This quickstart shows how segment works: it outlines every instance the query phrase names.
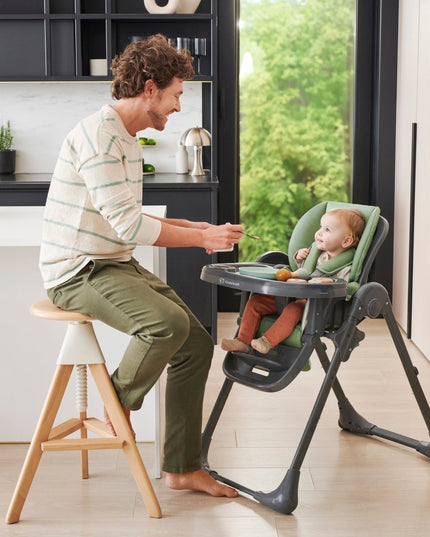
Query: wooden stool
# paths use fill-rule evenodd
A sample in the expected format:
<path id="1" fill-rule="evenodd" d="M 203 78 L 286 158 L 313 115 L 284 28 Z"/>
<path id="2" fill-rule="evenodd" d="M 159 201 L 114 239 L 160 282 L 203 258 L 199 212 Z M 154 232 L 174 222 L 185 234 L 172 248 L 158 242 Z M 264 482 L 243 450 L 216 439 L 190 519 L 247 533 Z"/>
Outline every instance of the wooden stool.
<path id="1" fill-rule="evenodd" d="M 83 314 L 61 310 L 55 306 L 47 299 L 34 304 L 30 309 L 30 314 L 43 319 L 69 321 L 65 338 L 57 360 L 57 367 L 19 478 L 6 518 L 6 523 L 17 523 L 42 455 L 46 451 L 81 450 L 82 478 L 88 478 L 88 449 L 122 449 L 147 509 L 150 517 L 161 518 L 161 510 L 136 444 L 135 440 L 110 379 L 92 324 L 93 318 Z M 87 418 L 87 365 L 91 372 L 107 412 L 116 432 L 116 437 L 106 431 L 105 423 L 95 418 Z M 54 422 L 74 366 L 77 370 L 77 402 L 79 418 L 73 418 L 53 427 Z M 68 439 L 64 437 L 80 430 L 80 438 Z M 97 434 L 99 438 L 87 438 L 87 429 Z"/>

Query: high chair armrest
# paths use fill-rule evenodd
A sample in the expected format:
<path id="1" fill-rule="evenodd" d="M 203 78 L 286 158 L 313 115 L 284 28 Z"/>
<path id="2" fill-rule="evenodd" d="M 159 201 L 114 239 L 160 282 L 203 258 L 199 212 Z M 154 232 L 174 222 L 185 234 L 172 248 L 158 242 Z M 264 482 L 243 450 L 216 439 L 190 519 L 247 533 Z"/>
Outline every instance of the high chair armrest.
<path id="1" fill-rule="evenodd" d="M 256 260 L 256 262 L 260 262 L 267 263 L 273 265 L 280 264 L 285 265 L 289 265 L 289 256 L 285 252 L 279 251 L 269 251 L 259 256 Z"/>

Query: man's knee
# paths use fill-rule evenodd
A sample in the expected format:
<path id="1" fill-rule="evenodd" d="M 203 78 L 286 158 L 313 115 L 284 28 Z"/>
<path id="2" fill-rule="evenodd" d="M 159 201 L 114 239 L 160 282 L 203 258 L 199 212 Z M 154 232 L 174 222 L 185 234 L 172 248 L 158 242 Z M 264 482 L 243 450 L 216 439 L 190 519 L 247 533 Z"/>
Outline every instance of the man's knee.
<path id="1" fill-rule="evenodd" d="M 168 329 L 169 337 L 176 347 L 180 348 L 186 340 L 189 334 L 190 328 L 190 322 L 188 316 L 184 310 L 180 307 L 176 307 L 171 309 L 165 321 L 167 329 Z"/>

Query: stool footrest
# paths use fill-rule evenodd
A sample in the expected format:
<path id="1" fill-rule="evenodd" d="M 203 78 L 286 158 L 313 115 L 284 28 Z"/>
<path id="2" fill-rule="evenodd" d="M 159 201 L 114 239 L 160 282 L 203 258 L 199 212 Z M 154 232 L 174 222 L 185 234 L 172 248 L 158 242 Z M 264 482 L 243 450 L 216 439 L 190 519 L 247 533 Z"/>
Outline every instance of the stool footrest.
<path id="1" fill-rule="evenodd" d="M 103 449 L 122 449 L 126 441 L 114 437 L 109 438 L 99 438 L 77 439 L 66 439 L 50 440 L 41 443 L 41 447 L 42 451 L 57 451 Z"/>
<path id="2" fill-rule="evenodd" d="M 113 438 L 113 437 L 106 429 L 106 424 L 102 421 L 96 418 L 88 418 L 83 421 L 83 423 L 86 429 L 95 433 L 102 437 L 107 438 Z"/>
<path id="3" fill-rule="evenodd" d="M 81 429 L 82 427 L 82 421 L 77 418 L 72 418 L 52 428 L 48 438 L 48 440 L 60 439 L 65 437 Z"/>

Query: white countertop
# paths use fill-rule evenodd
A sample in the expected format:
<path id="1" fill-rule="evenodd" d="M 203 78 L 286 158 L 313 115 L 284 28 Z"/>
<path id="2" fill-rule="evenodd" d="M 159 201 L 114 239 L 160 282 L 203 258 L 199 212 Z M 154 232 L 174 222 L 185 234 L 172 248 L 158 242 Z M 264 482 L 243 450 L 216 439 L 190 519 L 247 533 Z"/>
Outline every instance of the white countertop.
<path id="1" fill-rule="evenodd" d="M 0 246 L 40 246 L 41 242 L 43 211 L 44 213 L 44 206 L 0 206 Z M 166 206 L 160 205 L 145 205 L 141 207 L 145 213 L 159 217 L 164 217 L 166 213 Z"/>

